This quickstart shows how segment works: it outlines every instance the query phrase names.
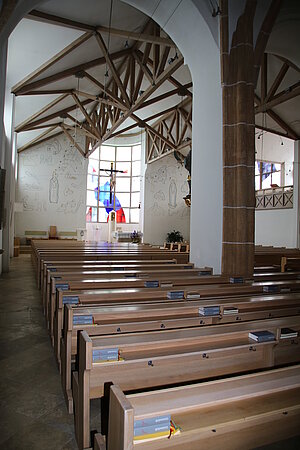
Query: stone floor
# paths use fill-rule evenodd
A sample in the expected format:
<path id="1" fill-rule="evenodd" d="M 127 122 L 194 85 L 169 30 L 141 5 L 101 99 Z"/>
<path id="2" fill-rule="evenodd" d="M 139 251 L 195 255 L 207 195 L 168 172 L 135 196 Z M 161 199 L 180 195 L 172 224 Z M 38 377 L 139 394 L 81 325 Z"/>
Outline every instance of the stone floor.
<path id="1" fill-rule="evenodd" d="M 74 437 L 73 416 L 67 413 L 60 382 L 60 378 L 45 324 L 40 301 L 40 294 L 36 286 L 36 282 L 32 268 L 29 255 L 21 255 L 12 260 L 10 273 L 0 276 L 0 371 L 1 375 L 0 382 L 0 450 L 77 450 L 77 445 Z M 262 447 L 258 450 L 300 450 L 300 438 L 295 438 L 266 447 Z M 91 409 L 92 429 L 100 428 L 100 403 L 93 400 Z"/>
<path id="2" fill-rule="evenodd" d="M 29 255 L 21 255 L 12 260 L 10 273 L 0 276 L 0 371 L 2 375 L 0 379 L 0 450 L 74 450 L 78 448 L 74 437 L 73 416 L 67 413 L 61 386 L 58 370 L 46 328 L 41 306 L 40 296 L 32 268 Z M 100 402 L 93 402 L 92 409 L 92 418 L 95 429 L 100 423 Z"/>

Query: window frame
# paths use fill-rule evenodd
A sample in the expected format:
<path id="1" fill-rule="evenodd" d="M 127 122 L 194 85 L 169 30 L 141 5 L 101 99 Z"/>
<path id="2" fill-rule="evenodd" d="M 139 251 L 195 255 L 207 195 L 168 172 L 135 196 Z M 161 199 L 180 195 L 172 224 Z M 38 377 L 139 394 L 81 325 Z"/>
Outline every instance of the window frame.
<path id="1" fill-rule="evenodd" d="M 99 152 L 99 159 L 93 158 L 93 154 L 90 156 L 89 161 L 91 160 L 95 163 L 97 163 L 97 173 L 90 173 L 88 164 L 87 176 L 97 176 L 97 187 L 99 193 L 101 182 L 101 178 L 106 177 L 100 169 L 104 162 L 114 163 L 114 167 L 117 167 L 118 162 L 124 164 L 128 163 L 130 166 L 130 174 L 127 176 L 126 174 L 122 175 L 116 175 L 116 197 L 120 194 L 129 194 L 129 206 L 122 206 L 125 213 L 128 209 L 128 220 L 126 220 L 126 224 L 137 224 L 140 222 L 132 221 L 132 210 L 140 210 L 140 201 L 138 206 L 133 206 L 132 196 L 137 193 L 141 194 L 141 189 L 137 190 L 133 190 L 133 179 L 141 179 L 141 174 L 137 175 L 132 175 L 132 171 L 133 163 L 139 161 L 141 166 L 142 148 L 140 154 L 140 159 L 133 159 L 133 148 L 139 146 L 141 147 L 141 142 L 129 145 L 115 145 L 103 144 L 103 147 L 110 147 L 114 148 L 114 160 L 101 159 L 101 147 L 96 150 Z M 100 202 L 98 197 L 96 201 L 97 205 L 89 205 L 86 199 L 86 217 L 88 208 L 97 208 L 97 221 L 86 221 L 86 223 L 106 223 L 107 221 L 100 220 L 100 210 L 106 210 L 105 206 Z M 123 147 L 130 148 L 130 161 L 118 161 L 118 149 Z M 118 191 L 118 178 L 129 179 L 129 191 Z M 95 195 L 95 189 L 90 189 L 87 187 L 86 193 L 91 192 Z"/>
<path id="2" fill-rule="evenodd" d="M 264 160 L 255 160 L 255 163 L 259 163 L 259 174 L 255 174 L 255 186 L 256 186 L 256 180 L 258 176 L 259 178 L 259 189 L 256 189 L 256 187 L 255 188 L 255 191 L 258 191 L 266 189 L 272 189 L 271 186 L 268 188 L 264 188 L 262 187 L 263 179 L 263 175 L 267 174 L 271 175 L 271 181 L 270 186 L 272 183 L 272 175 L 276 173 L 280 172 L 280 183 L 279 187 L 282 187 L 284 183 L 283 180 L 284 167 L 284 163 L 283 162 Z M 271 167 L 276 164 L 276 165 L 280 165 L 280 170 L 276 170 L 268 172 L 264 172 L 262 168 L 264 163 L 265 164 L 271 164 Z"/>

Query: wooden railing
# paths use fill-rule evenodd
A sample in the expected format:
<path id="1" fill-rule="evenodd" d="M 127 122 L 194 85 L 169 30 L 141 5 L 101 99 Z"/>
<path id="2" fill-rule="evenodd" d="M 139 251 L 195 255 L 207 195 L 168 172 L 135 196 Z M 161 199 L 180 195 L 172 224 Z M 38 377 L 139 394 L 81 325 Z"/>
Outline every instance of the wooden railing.
<path id="1" fill-rule="evenodd" d="M 284 209 L 293 208 L 293 185 L 266 189 L 256 191 L 256 209 L 260 210 L 279 209 Z"/>

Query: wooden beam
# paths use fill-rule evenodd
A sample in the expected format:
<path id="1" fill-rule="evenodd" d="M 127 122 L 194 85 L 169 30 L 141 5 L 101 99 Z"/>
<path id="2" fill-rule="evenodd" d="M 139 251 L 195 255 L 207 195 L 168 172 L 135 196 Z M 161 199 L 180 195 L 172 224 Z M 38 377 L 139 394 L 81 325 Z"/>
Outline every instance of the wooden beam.
<path id="1" fill-rule="evenodd" d="M 139 109 L 146 107 L 163 100 L 169 97 L 177 94 L 180 92 L 180 88 L 176 88 L 158 96 L 145 102 L 141 105 Z M 187 89 L 193 86 L 191 82 L 186 84 L 183 86 Z"/>
<path id="2" fill-rule="evenodd" d="M 14 86 L 12 87 L 11 92 L 17 95 L 20 90 L 34 79 L 39 76 L 49 68 L 55 64 L 81 45 L 88 40 L 92 35 L 91 31 L 84 34 L 75 40 L 51 58 L 30 74 Z"/>
<path id="3" fill-rule="evenodd" d="M 254 86 L 256 86 L 257 81 L 262 60 L 269 37 L 281 7 L 282 0 L 272 0 L 266 14 L 262 25 L 257 38 L 254 51 Z"/>
<path id="4" fill-rule="evenodd" d="M 31 126 L 36 126 L 49 121 L 55 118 L 63 116 L 67 113 L 76 109 L 77 107 L 76 103 L 75 105 L 73 105 L 58 111 L 58 112 L 53 113 L 45 117 L 30 123 Z M 88 99 L 84 101 L 81 103 L 84 105 L 86 105 L 92 102 L 92 100 Z M 21 131 L 26 131 L 28 127 L 28 125 L 25 125 Z"/>
<path id="5" fill-rule="evenodd" d="M 27 96 L 36 95 L 53 95 L 68 94 L 72 94 L 73 90 L 71 89 L 55 89 L 51 90 L 45 90 L 29 91 L 21 95 Z"/>
<path id="6" fill-rule="evenodd" d="M 56 126 L 60 126 L 61 122 L 61 121 L 58 122 L 50 124 L 44 124 L 39 126 L 33 127 L 29 127 L 31 128 L 26 129 L 26 131 L 34 131 L 42 129 L 49 128 Z"/>
<path id="7" fill-rule="evenodd" d="M 184 87 L 179 81 L 174 78 L 175 77 L 170 76 L 168 80 L 169 82 L 178 88 L 182 89 L 182 90 L 184 93 L 184 95 L 188 95 L 188 96 L 192 97 L 192 93 L 186 89 Z M 152 58 L 148 58 L 147 62 L 153 67 L 153 60 L 150 59 Z M 136 53 L 138 56 L 142 55 L 142 53 L 141 51 L 137 51 Z M 181 54 L 178 58 L 182 58 Z M 149 70 L 150 74 L 152 73 Z M 171 63 L 174 64 L 175 62 Z"/>
<path id="8" fill-rule="evenodd" d="M 33 146 L 40 142 L 40 139 L 45 140 L 44 138 L 49 135 L 52 131 L 57 128 L 57 125 L 54 125 L 54 126 L 50 128 L 44 132 L 40 134 L 40 135 L 33 139 L 28 143 L 24 145 L 18 149 L 18 153 L 20 153 Z"/>
<path id="9" fill-rule="evenodd" d="M 121 109 L 126 109 L 126 107 L 122 100 L 113 94 L 107 87 L 105 89 L 104 85 L 87 72 L 84 72 L 86 78 L 88 79 L 94 84 L 99 87 L 102 93 L 104 93 L 117 103 Z M 101 100 L 103 99 L 99 99 L 99 101 Z"/>
<path id="10" fill-rule="evenodd" d="M 162 134 L 156 130 L 151 126 L 145 122 L 145 128 L 147 128 L 149 130 L 160 139 L 166 143 L 170 148 L 174 148 L 174 144 L 170 141 Z M 141 122 L 141 119 L 134 114 L 131 115 L 131 116 L 137 123 Z"/>
<path id="11" fill-rule="evenodd" d="M 23 130 L 25 126 L 29 124 L 33 121 L 38 117 L 51 109 L 51 108 L 59 103 L 65 99 L 69 94 L 63 94 L 49 103 L 37 112 L 36 113 L 32 115 L 20 124 L 15 127 L 15 132 L 19 132 Z"/>
<path id="12" fill-rule="evenodd" d="M 300 82 L 299 82 L 294 85 L 280 93 L 272 99 L 265 103 L 263 103 L 259 106 L 255 108 L 255 114 L 266 111 L 276 106 L 296 97 L 300 94 Z"/>
<path id="13" fill-rule="evenodd" d="M 176 44 L 169 38 L 161 37 L 157 35 L 148 34 L 130 31 L 126 30 L 122 30 L 114 28 L 110 28 L 102 26 L 96 27 L 99 32 L 109 33 L 112 35 L 119 36 L 123 37 L 127 39 L 131 39 L 136 41 L 147 42 L 154 44 L 163 45 L 167 45 L 171 47 L 176 47 Z"/>
<path id="14" fill-rule="evenodd" d="M 80 110 L 84 116 L 86 120 L 93 132 L 96 138 L 101 139 L 100 133 L 99 132 L 93 123 L 89 115 L 85 109 L 83 104 L 79 99 L 76 94 L 72 94 L 73 97 Z"/>
<path id="15" fill-rule="evenodd" d="M 275 94 L 287 72 L 290 66 L 285 62 L 284 62 L 279 72 L 275 78 L 265 99 L 265 102 L 268 102 Z"/>
<path id="16" fill-rule="evenodd" d="M 17 95 L 22 95 L 28 92 L 39 88 L 52 83 L 56 82 L 74 75 L 79 72 L 81 72 L 97 66 L 102 65 L 106 62 L 104 57 L 101 57 L 85 63 L 79 64 L 70 68 L 64 70 L 52 75 L 39 80 L 34 81 L 26 85 L 19 89 Z M 111 60 L 116 60 L 121 58 L 130 53 L 132 49 L 124 49 L 114 53 L 110 55 Z"/>
<path id="17" fill-rule="evenodd" d="M 140 58 L 140 54 L 134 51 L 133 54 L 133 55 L 140 67 L 146 77 L 151 84 L 154 82 L 153 77 L 153 76 L 150 70 L 147 66 L 144 60 Z M 150 47 L 148 47 L 147 52 L 149 48 L 149 52 L 150 51 Z"/>
<path id="18" fill-rule="evenodd" d="M 255 127 L 256 128 L 261 130 L 264 131 L 278 135 L 284 137 L 290 137 L 286 134 L 288 133 L 277 131 L 278 130 L 274 130 L 270 128 L 261 126 L 256 124 Z"/>
<path id="19" fill-rule="evenodd" d="M 124 114 L 113 126 L 105 135 L 102 139 L 104 141 L 108 139 L 119 126 L 139 108 L 141 104 L 155 92 L 155 90 L 159 88 L 183 63 L 185 61 L 181 55 L 177 60 L 172 63 L 157 79 L 155 85 L 151 85 L 138 99 L 134 105 L 126 112 Z"/>
<path id="20" fill-rule="evenodd" d="M 282 61 L 283 62 L 288 64 L 290 68 L 294 69 L 295 71 L 300 72 L 300 68 L 295 64 L 286 58 L 280 55 L 275 54 L 271 54 L 274 56 L 278 59 Z"/>
<path id="21" fill-rule="evenodd" d="M 300 135 L 299 137 L 294 130 L 276 114 L 273 110 L 270 109 L 265 112 L 278 124 L 278 125 L 286 131 L 287 135 L 287 137 L 290 137 L 291 139 L 298 140 L 300 139 Z"/>
<path id="22" fill-rule="evenodd" d="M 114 79 L 118 87 L 125 102 L 128 107 L 130 106 L 130 101 L 125 89 L 113 62 L 109 54 L 103 39 L 101 35 L 97 33 L 96 32 L 95 37 L 100 48 L 104 55 L 106 62 L 112 73 Z"/>
<path id="23" fill-rule="evenodd" d="M 163 53 L 158 69 L 156 73 L 156 76 L 158 76 L 162 73 L 164 69 L 169 55 L 170 49 L 170 47 L 168 46 L 166 46 Z"/>
<path id="24" fill-rule="evenodd" d="M 80 22 L 72 20 L 55 15 L 49 14 L 41 11 L 35 10 L 30 11 L 25 17 L 29 19 L 51 24 L 60 25 L 66 27 L 83 31 L 88 31 L 93 32 L 97 29 L 94 26 Z"/>
<path id="25" fill-rule="evenodd" d="M 267 94 L 268 88 L 267 89 L 268 73 L 268 64 L 267 66 L 268 61 L 268 57 L 267 53 L 264 53 L 262 61 L 261 70 L 261 101 L 262 103 L 266 101 L 265 100 Z"/>
<path id="26" fill-rule="evenodd" d="M 81 148 L 79 145 L 70 134 L 64 125 L 65 124 L 61 124 L 60 126 L 62 130 L 67 137 L 70 141 L 73 144 L 83 157 L 85 157 L 85 153 Z"/>
<path id="27" fill-rule="evenodd" d="M 32 10 L 26 17 L 33 20 L 38 20 L 46 23 L 50 23 L 66 27 L 84 31 L 99 31 L 105 33 L 109 33 L 112 35 L 118 36 L 137 41 L 144 42 L 149 42 L 156 43 L 162 45 L 167 45 L 175 47 L 175 43 L 169 38 L 160 37 L 149 34 L 142 33 L 101 26 L 97 26 L 95 27 L 91 25 L 59 16 L 46 13 L 36 10 Z"/>

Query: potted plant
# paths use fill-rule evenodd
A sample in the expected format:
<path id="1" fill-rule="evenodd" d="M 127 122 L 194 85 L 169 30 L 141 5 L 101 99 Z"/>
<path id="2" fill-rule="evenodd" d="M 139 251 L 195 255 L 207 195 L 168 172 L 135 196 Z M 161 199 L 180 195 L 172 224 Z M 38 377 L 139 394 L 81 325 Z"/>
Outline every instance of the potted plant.
<path id="1" fill-rule="evenodd" d="M 179 231 L 174 230 L 168 233 L 167 234 L 167 242 L 170 243 L 176 243 L 183 242 L 183 236 L 180 231 Z"/>

